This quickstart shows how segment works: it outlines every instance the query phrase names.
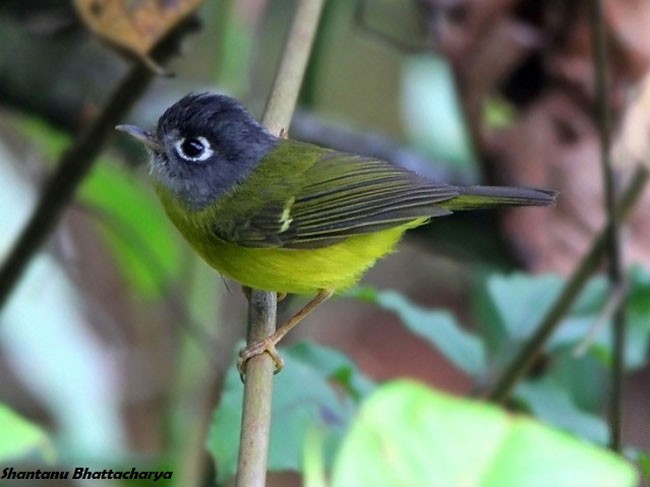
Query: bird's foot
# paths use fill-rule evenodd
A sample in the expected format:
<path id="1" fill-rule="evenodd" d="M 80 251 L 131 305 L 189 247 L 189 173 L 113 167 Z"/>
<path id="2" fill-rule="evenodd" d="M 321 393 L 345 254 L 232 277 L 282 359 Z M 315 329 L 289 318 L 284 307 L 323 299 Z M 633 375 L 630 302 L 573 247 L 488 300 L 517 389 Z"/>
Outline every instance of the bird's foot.
<path id="1" fill-rule="evenodd" d="M 253 358 L 264 353 L 268 353 L 274 362 L 275 366 L 274 375 L 281 371 L 284 366 L 284 361 L 276 349 L 277 338 L 273 335 L 272 335 L 267 338 L 246 347 L 240 350 L 238 359 L 237 366 L 242 382 L 245 382 L 245 374 L 248 361 Z"/>

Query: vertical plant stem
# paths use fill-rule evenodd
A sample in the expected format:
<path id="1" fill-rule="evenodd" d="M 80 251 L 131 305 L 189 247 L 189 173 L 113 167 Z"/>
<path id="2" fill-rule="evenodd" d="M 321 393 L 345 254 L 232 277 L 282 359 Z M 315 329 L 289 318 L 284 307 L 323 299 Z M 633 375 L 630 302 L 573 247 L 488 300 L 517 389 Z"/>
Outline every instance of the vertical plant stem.
<path id="1" fill-rule="evenodd" d="M 608 258 L 608 275 L 610 290 L 625 289 L 618 221 L 615 209 L 615 176 L 611 161 L 610 140 L 610 116 L 607 96 L 609 83 L 608 71 L 607 39 L 605 30 L 602 0 L 590 0 L 590 24 L 596 99 L 595 111 L 599 135 L 601 172 L 602 172 L 607 220 L 606 242 Z M 621 450 L 622 406 L 626 324 L 625 296 L 612 314 L 613 356 L 610 385 L 609 423 L 610 429 L 610 447 L 617 452 Z"/>
<path id="2" fill-rule="evenodd" d="M 270 427 L 274 363 L 269 354 L 263 354 L 250 359 L 246 365 L 246 380 L 244 386 L 244 395 L 239 453 L 236 483 L 237 487 L 264 486 L 266 477 L 268 450 L 270 439 Z M 278 135 L 288 128 L 297 100 L 318 23 L 324 0 L 298 0 L 291 28 L 284 46 L 283 53 L 268 101 L 262 121 L 268 130 Z M 247 343 L 251 344 L 262 340 L 275 332 L 277 299 L 275 293 L 252 290 L 250 298 Z"/>

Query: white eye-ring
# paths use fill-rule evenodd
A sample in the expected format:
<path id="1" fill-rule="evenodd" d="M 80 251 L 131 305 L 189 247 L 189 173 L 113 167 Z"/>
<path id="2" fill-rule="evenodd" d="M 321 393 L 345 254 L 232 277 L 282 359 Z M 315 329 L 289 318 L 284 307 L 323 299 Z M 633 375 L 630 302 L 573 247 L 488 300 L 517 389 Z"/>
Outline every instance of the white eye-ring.
<path id="1" fill-rule="evenodd" d="M 193 137 L 183 138 L 179 140 L 173 145 L 176 152 L 182 159 L 193 162 L 206 160 L 212 156 L 214 152 L 209 142 L 205 137 L 200 136 L 198 137 Z"/>

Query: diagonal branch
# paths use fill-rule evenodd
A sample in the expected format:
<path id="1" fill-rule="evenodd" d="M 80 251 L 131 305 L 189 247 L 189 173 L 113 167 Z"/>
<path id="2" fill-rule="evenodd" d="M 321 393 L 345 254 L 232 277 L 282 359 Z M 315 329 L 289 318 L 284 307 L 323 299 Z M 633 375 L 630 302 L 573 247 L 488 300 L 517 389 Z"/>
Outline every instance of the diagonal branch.
<path id="1" fill-rule="evenodd" d="M 549 338 L 561 323 L 590 277 L 598 268 L 607 249 L 607 235 L 608 229 L 606 226 L 594 239 L 590 250 L 582 259 L 578 267 L 565 285 L 562 292 L 553 305 L 547 312 L 536 331 L 527 341 L 504 372 L 488 395 L 489 400 L 501 403 L 506 402 L 515 386 L 530 369 Z M 648 172 L 644 167 L 640 167 L 633 176 L 616 209 L 617 220 L 621 222 L 625 220 L 644 189 L 648 176 Z"/>
<path id="2" fill-rule="evenodd" d="M 94 122 L 86 128 L 61 157 L 56 169 L 43 186 L 36 207 L 0 269 L 0 311 L 1 311 L 32 258 L 42 246 L 61 220 L 63 213 L 74 197 L 76 190 L 90 170 L 116 124 L 123 119 L 151 82 L 154 76 L 151 70 L 141 62 L 137 61 L 115 89 Z M 166 59 L 176 51 L 175 47 L 180 37 L 192 27 L 186 22 L 155 50 L 158 57 Z"/>

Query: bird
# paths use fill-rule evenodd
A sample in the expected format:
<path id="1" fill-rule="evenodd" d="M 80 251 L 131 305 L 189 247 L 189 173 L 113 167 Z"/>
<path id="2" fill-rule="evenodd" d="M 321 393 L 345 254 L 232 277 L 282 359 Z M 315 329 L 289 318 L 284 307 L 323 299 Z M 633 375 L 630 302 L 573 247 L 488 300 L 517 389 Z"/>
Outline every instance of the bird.
<path id="1" fill-rule="evenodd" d="M 428 222 L 431 218 L 448 215 L 456 211 L 515 206 L 545 206 L 554 204 L 558 193 L 554 190 L 496 186 L 458 186 L 431 181 L 413 172 L 376 158 L 329 149 L 268 132 L 236 99 L 222 94 L 207 92 L 187 95 L 165 110 L 152 132 L 133 125 L 120 125 L 116 127 L 144 144 L 150 153 L 149 168 L 153 185 L 169 218 L 197 253 L 215 270 L 248 288 L 275 292 L 282 296 L 288 293 L 315 295 L 307 304 L 268 337 L 241 350 L 239 357 L 240 373 L 244 374 L 248 359 L 263 353 L 270 353 L 278 372 L 284 365 L 276 349 L 277 343 L 304 318 L 334 294 L 354 286 L 375 262 L 392 252 L 405 232 Z"/>

